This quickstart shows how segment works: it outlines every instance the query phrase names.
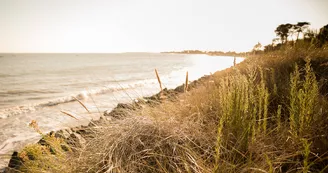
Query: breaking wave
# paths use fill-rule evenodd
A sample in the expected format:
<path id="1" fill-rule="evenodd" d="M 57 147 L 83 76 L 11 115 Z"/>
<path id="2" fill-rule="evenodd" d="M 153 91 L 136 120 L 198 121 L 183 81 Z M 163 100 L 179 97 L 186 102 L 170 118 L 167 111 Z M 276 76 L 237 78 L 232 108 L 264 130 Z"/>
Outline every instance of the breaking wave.
<path id="1" fill-rule="evenodd" d="M 111 86 L 107 86 L 100 88 L 84 90 L 78 93 L 67 96 L 49 100 L 41 103 L 39 103 L 28 105 L 24 105 L 16 106 L 8 108 L 0 109 L 0 119 L 8 118 L 8 117 L 24 113 L 35 111 L 44 107 L 56 106 L 57 105 L 76 101 L 76 99 L 80 100 L 84 100 L 88 98 L 93 95 L 97 95 L 102 94 L 114 92 L 128 89 L 132 89 L 137 87 L 141 87 L 145 85 L 150 84 L 156 83 L 156 79 L 148 79 L 150 80 L 137 81 L 131 84 L 120 84 L 119 86 L 115 87 Z M 16 91 L 7 91 L 11 93 L 20 93 Z M 26 92 L 31 92 L 29 91 L 23 91 Z M 0 93 L 1 94 L 6 94 L 4 93 Z M 45 91 L 41 91 L 39 92 L 43 92 Z"/>

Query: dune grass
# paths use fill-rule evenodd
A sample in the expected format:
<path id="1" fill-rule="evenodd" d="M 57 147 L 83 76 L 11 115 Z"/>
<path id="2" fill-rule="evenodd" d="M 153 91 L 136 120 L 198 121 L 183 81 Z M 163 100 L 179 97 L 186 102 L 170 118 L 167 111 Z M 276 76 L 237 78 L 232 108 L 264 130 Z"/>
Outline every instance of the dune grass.
<path id="1" fill-rule="evenodd" d="M 175 100 L 162 99 L 160 104 L 150 105 L 142 104 L 140 109 L 130 110 L 129 116 L 99 125 L 93 129 L 93 136 L 89 137 L 85 146 L 74 152 L 68 152 L 62 157 L 49 153 L 52 157 L 56 158 L 55 162 L 43 162 L 44 157 L 50 157 L 48 152 L 40 153 L 43 149 L 36 145 L 32 145 L 38 156 L 33 159 L 26 159 L 22 171 L 43 172 L 110 172 L 206 172 L 301 172 L 328 172 L 328 100 L 327 95 L 328 65 L 328 49 L 317 49 L 301 46 L 303 47 L 286 47 L 278 51 L 249 57 L 243 62 L 229 69 L 213 74 L 203 83 L 183 94 L 179 94 Z M 41 161 L 47 166 L 35 164 Z M 19 154 L 31 149 L 28 147 Z"/>

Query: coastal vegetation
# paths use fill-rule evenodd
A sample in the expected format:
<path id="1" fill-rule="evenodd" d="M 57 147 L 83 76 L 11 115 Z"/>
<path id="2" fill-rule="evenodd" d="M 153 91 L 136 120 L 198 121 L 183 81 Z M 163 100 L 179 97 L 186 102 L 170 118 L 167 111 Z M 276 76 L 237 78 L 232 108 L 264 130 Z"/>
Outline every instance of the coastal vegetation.
<path id="1" fill-rule="evenodd" d="M 242 52 L 238 53 L 234 51 L 230 51 L 226 52 L 222 51 L 209 51 L 193 50 L 184 50 L 182 51 L 175 51 L 161 52 L 163 53 L 167 53 L 184 54 L 203 54 L 215 56 L 244 56 L 248 53 L 245 52 Z"/>
<path id="2" fill-rule="evenodd" d="M 267 45 L 262 50 L 259 42 L 242 63 L 191 83 L 186 87 L 182 86 L 172 90 L 163 89 L 159 94 L 152 97 L 138 99 L 129 104 L 121 104 L 111 112 L 102 115 L 100 121 L 92 121 L 89 126 L 76 130 L 69 135 L 62 133 L 43 134 L 38 130 L 37 121 L 30 124 L 43 138 L 38 144 L 32 144 L 15 154 L 11 161 L 12 165 L 8 172 L 22 171 L 27 172 L 163 172 L 269 172 L 328 172 L 328 166 L 328 33 L 328 24 L 317 33 L 309 31 L 313 35 L 303 33 L 309 23 L 304 21 L 296 24 L 287 24 L 279 25 L 275 31 L 278 37 L 273 44 Z M 159 82 L 161 77 L 156 73 Z"/>

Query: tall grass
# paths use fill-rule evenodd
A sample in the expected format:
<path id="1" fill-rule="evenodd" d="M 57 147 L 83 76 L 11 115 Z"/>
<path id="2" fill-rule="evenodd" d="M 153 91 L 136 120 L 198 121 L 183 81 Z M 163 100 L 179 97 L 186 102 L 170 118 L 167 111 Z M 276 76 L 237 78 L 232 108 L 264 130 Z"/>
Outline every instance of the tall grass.
<path id="1" fill-rule="evenodd" d="M 162 99 L 162 103 L 148 106 L 145 101 L 142 109 L 130 110 L 128 117 L 99 125 L 93 129 L 93 136 L 89 138 L 85 147 L 64 157 L 71 159 L 70 163 L 63 162 L 63 157 L 58 161 L 63 168 L 70 167 L 72 172 L 192 172 L 316 172 L 327 172 L 328 158 L 328 125 L 328 103 L 326 85 L 328 79 L 327 68 L 321 64 L 328 63 L 328 51 L 295 47 L 293 48 L 285 48 L 279 51 L 249 58 L 232 68 L 216 73 L 199 83 L 196 88 L 190 88 L 187 94 L 179 94 L 175 100 Z M 35 170 L 35 165 L 29 168 Z M 28 170 L 29 166 L 23 169 Z"/>
<path id="2" fill-rule="evenodd" d="M 155 69 L 155 72 L 158 82 L 159 83 L 161 92 L 163 91 L 162 84 L 161 80 L 160 79 L 157 69 Z"/>
<path id="3" fill-rule="evenodd" d="M 295 135 L 303 134 L 310 128 L 311 128 L 313 117 L 315 113 L 318 102 L 319 91 L 317 81 L 310 64 L 310 59 L 306 59 L 306 63 L 304 71 L 305 75 L 303 80 L 300 79 L 300 72 L 297 65 L 295 65 L 295 71 L 291 75 L 291 79 L 290 100 L 290 124 L 291 132 Z"/>
<path id="4" fill-rule="evenodd" d="M 257 134 L 266 134 L 268 114 L 268 101 L 269 97 L 268 88 L 266 87 L 264 73 L 261 68 L 250 68 L 248 71 L 248 76 L 237 71 L 233 71 L 234 75 L 225 77 L 218 82 L 219 86 L 217 89 L 219 101 L 218 109 L 219 109 L 218 115 L 220 118 L 220 122 L 218 126 L 218 130 L 216 150 L 216 163 L 215 170 L 225 172 L 229 170 L 223 170 L 219 166 L 228 162 L 229 164 L 224 167 L 231 167 L 229 171 L 233 171 L 239 164 L 247 162 L 248 157 L 246 153 L 247 153 L 249 142 L 255 142 Z M 259 85 L 255 85 L 257 81 L 259 81 Z M 256 76 L 258 72 L 260 76 Z"/>

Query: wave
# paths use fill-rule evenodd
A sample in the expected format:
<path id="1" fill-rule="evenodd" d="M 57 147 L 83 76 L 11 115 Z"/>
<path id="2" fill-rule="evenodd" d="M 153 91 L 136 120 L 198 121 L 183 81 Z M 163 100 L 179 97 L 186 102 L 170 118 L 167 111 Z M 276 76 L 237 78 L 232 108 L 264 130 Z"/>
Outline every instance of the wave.
<path id="1" fill-rule="evenodd" d="M 0 78 L 11 77 L 14 75 L 0 73 Z M 0 58 L 1 58 L 1 57 L 0 56 Z"/>
<path id="2" fill-rule="evenodd" d="M 15 95 L 30 94 L 45 94 L 54 93 L 58 93 L 58 91 L 42 90 L 10 90 L 6 91 L 0 91 L 0 95 Z"/>
<path id="3" fill-rule="evenodd" d="M 45 102 L 28 105 L 26 105 L 16 106 L 8 108 L 0 109 L 0 119 L 9 118 L 7 117 L 13 116 L 24 113 L 35 111 L 44 107 L 56 106 L 57 105 L 76 101 L 76 99 L 83 100 L 87 99 L 88 98 L 93 95 L 97 95 L 102 94 L 119 91 L 128 89 L 132 89 L 137 87 L 141 87 L 146 85 L 156 83 L 156 79 L 147 79 L 149 80 L 138 81 L 128 84 L 118 84 L 117 88 L 112 85 L 110 85 L 99 88 L 84 90 L 78 93 L 67 96 L 46 101 Z M 6 93 L 14 93 L 16 94 L 22 92 L 26 93 L 27 92 L 32 92 L 32 89 L 31 91 L 9 91 Z M 40 93 L 47 93 L 44 91 L 37 91 Z M 0 95 L 4 93 L 5 92 L 1 92 Z M 34 91 L 33 91 L 34 94 L 36 92 Z"/>

